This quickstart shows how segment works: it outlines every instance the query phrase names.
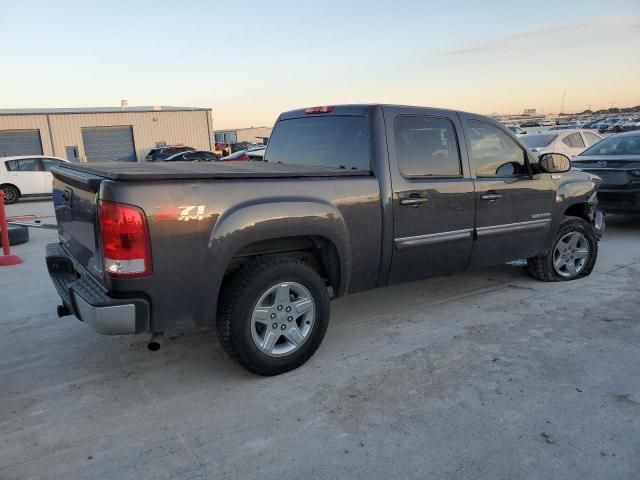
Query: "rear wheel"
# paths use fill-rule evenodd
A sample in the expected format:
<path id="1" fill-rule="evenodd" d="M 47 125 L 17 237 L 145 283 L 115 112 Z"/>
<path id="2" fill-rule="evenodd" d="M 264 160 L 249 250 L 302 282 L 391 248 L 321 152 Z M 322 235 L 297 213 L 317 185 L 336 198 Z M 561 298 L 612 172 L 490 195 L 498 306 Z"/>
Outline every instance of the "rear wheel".
<path id="1" fill-rule="evenodd" d="M 292 258 L 275 258 L 248 265 L 234 275 L 223 289 L 220 312 L 217 322 L 218 333 L 225 350 L 249 370 L 260 375 L 277 375 L 294 369 L 306 362 L 317 350 L 325 334 L 329 320 L 329 296 L 323 280 L 315 270 L 303 262 Z"/>
<path id="2" fill-rule="evenodd" d="M 531 276 L 541 281 L 562 281 L 571 280 L 588 276 L 594 268 L 597 257 L 598 249 L 597 237 L 593 225 L 582 218 L 568 216 L 562 220 L 550 251 L 545 255 L 528 259 L 528 270 Z"/>
<path id="3" fill-rule="evenodd" d="M 12 204 L 17 202 L 20 196 L 20 193 L 16 186 L 6 184 L 0 187 L 4 193 L 4 204 Z"/>

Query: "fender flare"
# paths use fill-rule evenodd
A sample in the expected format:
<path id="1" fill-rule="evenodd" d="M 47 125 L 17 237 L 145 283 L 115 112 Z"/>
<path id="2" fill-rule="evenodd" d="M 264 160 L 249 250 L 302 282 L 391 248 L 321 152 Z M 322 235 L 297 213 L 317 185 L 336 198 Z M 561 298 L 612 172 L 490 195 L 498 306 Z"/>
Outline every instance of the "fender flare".
<path id="1" fill-rule="evenodd" d="M 349 236 L 344 219 L 336 207 L 320 199 L 285 197 L 279 197 L 239 204 L 222 214 L 215 223 L 210 234 L 204 267 L 206 271 L 211 273 L 208 284 L 204 288 L 201 298 L 205 299 L 202 303 L 203 310 L 196 313 L 197 323 L 206 325 L 214 321 L 218 297 L 227 266 L 240 250 L 255 242 L 295 236 L 309 236 L 325 238 L 335 246 L 339 260 L 340 274 L 340 285 L 338 295 L 342 295 L 348 291 L 351 275 L 351 257 Z"/>

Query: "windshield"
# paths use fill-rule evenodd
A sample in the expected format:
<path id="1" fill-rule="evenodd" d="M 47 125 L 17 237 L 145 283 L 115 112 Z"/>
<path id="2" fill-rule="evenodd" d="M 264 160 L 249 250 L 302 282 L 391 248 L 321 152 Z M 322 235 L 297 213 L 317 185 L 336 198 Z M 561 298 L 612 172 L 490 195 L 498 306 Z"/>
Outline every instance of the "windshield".
<path id="1" fill-rule="evenodd" d="M 270 138 L 265 157 L 265 161 L 270 162 L 358 170 L 370 170 L 368 136 L 366 122 L 364 117 L 349 116 L 323 116 L 319 117 L 307 117 L 278 121 Z"/>
<path id="2" fill-rule="evenodd" d="M 556 139 L 557 135 L 555 134 L 533 134 L 520 137 L 520 141 L 528 147 L 531 148 L 536 148 L 545 147 L 549 145 Z"/>
<path id="3" fill-rule="evenodd" d="M 623 155 L 640 155 L 640 135 L 634 135 L 632 136 L 617 136 L 609 137 L 597 143 L 580 154 L 580 156 Z"/>

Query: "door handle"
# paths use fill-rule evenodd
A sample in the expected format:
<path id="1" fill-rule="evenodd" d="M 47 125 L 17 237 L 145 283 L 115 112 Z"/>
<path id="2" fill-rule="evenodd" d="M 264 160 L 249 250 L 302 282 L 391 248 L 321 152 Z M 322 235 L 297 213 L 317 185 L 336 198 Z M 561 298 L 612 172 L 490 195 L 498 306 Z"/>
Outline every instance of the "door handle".
<path id="1" fill-rule="evenodd" d="M 494 202 L 499 199 L 503 197 L 502 196 L 501 194 L 491 193 L 487 193 L 489 194 L 484 194 L 480 196 L 481 200 L 489 201 L 490 202 Z"/>
<path id="2" fill-rule="evenodd" d="M 427 198 L 417 197 L 411 197 L 409 198 L 404 198 L 399 201 L 400 205 L 410 206 L 417 207 L 421 205 L 422 204 L 427 203 Z"/>

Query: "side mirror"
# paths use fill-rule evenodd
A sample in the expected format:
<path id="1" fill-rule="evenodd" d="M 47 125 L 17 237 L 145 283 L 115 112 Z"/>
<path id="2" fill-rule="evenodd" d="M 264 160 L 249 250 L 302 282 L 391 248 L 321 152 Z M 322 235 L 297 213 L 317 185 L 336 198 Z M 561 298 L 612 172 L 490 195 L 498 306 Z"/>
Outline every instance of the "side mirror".
<path id="1" fill-rule="evenodd" d="M 538 163 L 542 170 L 548 173 L 561 173 L 569 171 L 571 168 L 571 162 L 568 156 L 562 154 L 554 153 L 546 153 L 539 156 Z"/>

